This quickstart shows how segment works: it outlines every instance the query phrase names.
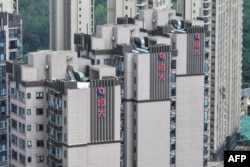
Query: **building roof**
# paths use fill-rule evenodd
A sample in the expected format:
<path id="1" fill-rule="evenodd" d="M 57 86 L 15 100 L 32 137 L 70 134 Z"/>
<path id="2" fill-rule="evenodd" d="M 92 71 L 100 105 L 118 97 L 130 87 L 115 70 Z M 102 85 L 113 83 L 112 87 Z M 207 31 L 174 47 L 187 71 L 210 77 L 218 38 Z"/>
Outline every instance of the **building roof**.
<path id="1" fill-rule="evenodd" d="M 242 89 L 242 92 L 241 93 L 242 97 L 250 97 L 250 88 L 245 88 L 247 89 Z"/>

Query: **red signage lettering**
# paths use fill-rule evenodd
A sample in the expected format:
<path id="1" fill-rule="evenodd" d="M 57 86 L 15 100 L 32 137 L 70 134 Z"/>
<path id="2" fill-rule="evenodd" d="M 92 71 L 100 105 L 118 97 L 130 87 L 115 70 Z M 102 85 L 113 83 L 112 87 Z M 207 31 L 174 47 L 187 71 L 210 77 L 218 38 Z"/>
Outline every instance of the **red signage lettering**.
<path id="1" fill-rule="evenodd" d="M 158 67 L 158 71 L 165 71 L 165 64 L 159 64 Z"/>
<path id="2" fill-rule="evenodd" d="M 106 111 L 104 110 L 98 110 L 98 117 L 105 117 L 106 115 Z"/>
<path id="3" fill-rule="evenodd" d="M 164 74 L 159 74 L 158 81 L 164 81 L 165 79 L 165 78 Z"/>
<path id="4" fill-rule="evenodd" d="M 106 102 L 105 99 L 98 99 L 97 104 L 98 107 L 102 107 L 106 106 Z"/>

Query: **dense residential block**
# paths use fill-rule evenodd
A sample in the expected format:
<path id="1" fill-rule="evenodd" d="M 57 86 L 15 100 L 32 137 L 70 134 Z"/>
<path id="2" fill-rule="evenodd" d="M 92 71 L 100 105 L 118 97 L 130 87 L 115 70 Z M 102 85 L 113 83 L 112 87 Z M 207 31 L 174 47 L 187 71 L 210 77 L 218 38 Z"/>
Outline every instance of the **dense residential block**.
<path id="1" fill-rule="evenodd" d="M 107 64 L 116 67 L 116 75 L 122 78 L 123 82 L 121 92 L 122 103 L 121 110 L 121 166 L 129 167 L 134 166 L 142 167 L 153 166 L 173 166 L 184 167 L 189 166 L 198 167 L 206 165 L 208 153 L 208 140 L 209 136 L 208 129 L 208 90 L 206 89 L 208 81 L 208 71 L 205 47 L 205 41 L 209 34 L 204 28 L 204 21 L 196 20 L 183 20 L 181 15 L 172 10 L 147 10 L 140 11 L 137 19 L 127 18 L 118 18 L 118 25 L 103 25 L 97 26 L 97 30 L 95 35 L 79 34 L 75 34 L 75 39 L 76 49 L 79 57 L 83 57 L 91 59 L 91 63 L 97 65 Z"/>
<path id="2" fill-rule="evenodd" d="M 8 87 L 10 91 L 9 98 L 10 109 L 11 163 L 12 167 L 26 166 L 27 167 L 42 167 L 46 166 L 53 167 L 71 166 L 100 167 L 112 166 L 117 167 L 120 163 L 120 108 L 120 86 L 121 82 L 119 78 L 115 77 L 115 68 L 107 65 L 95 65 L 91 66 L 89 59 L 78 58 L 76 52 L 66 51 L 62 52 L 42 51 L 40 52 L 30 53 L 28 59 L 28 64 L 23 64 L 19 62 L 7 62 Z"/>

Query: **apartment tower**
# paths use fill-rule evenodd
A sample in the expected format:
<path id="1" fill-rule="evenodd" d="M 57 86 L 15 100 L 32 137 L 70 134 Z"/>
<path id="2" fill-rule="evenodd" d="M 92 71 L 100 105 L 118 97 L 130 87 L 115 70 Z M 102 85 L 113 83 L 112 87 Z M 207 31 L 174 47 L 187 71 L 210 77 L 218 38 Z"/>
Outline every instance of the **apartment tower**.
<path id="1" fill-rule="evenodd" d="M 219 160 L 223 159 L 223 151 L 233 149 L 239 132 L 241 103 L 241 82 L 242 38 L 242 0 L 234 1 L 217 1 L 205 0 L 201 1 L 191 0 L 178 0 L 178 12 L 182 13 L 186 19 L 195 19 L 199 17 L 203 18 L 204 22 L 207 26 L 207 29 L 211 31 L 208 43 L 211 47 L 209 56 L 210 64 L 210 86 L 209 90 L 210 96 L 210 125 L 209 129 L 210 133 L 210 160 Z"/>
<path id="2" fill-rule="evenodd" d="M 50 49 L 55 51 L 70 50 L 74 50 L 74 33 L 79 33 L 92 34 L 94 31 L 94 0 L 50 0 Z"/>
<path id="3" fill-rule="evenodd" d="M 111 23 L 114 24 L 117 22 L 117 18 L 122 17 L 128 17 L 133 18 L 137 16 L 138 15 L 138 11 L 142 10 L 151 9 L 171 9 L 171 0 L 160 0 L 156 1 L 150 0 L 108 0 L 107 3 L 107 23 Z"/>
<path id="4" fill-rule="evenodd" d="M 17 14 L 18 10 L 18 1 L 14 1 L 12 0 L 8 1 L 4 0 L 1 0 L 0 3 L 0 58 L 0 166 L 7 166 L 9 158 L 8 157 L 8 123 L 7 119 L 8 115 L 6 94 L 7 96 L 6 77 L 6 61 L 13 60 L 20 60 L 22 57 L 22 23 L 19 15 Z"/>
<path id="5" fill-rule="evenodd" d="M 116 67 L 116 75 L 122 79 L 121 94 L 122 103 L 121 108 L 121 167 L 129 167 L 136 166 L 140 167 L 165 166 L 173 166 L 184 167 L 188 166 L 197 167 L 203 166 L 206 162 L 208 138 L 207 129 L 209 127 L 204 127 L 204 123 L 208 121 L 208 100 L 205 88 L 208 79 L 205 68 L 205 40 L 210 34 L 205 30 L 203 21 L 197 20 L 183 20 L 181 15 L 172 10 L 151 10 L 139 11 L 138 19 L 124 18 L 118 18 L 118 24 L 97 26 L 97 30 L 95 36 L 91 36 L 86 34 L 76 34 L 75 42 L 77 51 L 80 56 L 90 58 L 92 64 L 108 65 Z"/>
<path id="6" fill-rule="evenodd" d="M 100 65 L 90 66 L 90 59 L 78 58 L 76 52 L 66 51 L 41 51 L 28 54 L 28 64 L 23 64 L 19 62 L 7 62 L 7 71 L 9 95 L 11 131 L 11 167 L 42 167 L 46 166 L 51 167 L 83 167 L 116 167 L 120 165 L 120 106 L 121 102 L 120 97 L 120 80 L 115 75 L 115 68 L 110 66 Z"/>

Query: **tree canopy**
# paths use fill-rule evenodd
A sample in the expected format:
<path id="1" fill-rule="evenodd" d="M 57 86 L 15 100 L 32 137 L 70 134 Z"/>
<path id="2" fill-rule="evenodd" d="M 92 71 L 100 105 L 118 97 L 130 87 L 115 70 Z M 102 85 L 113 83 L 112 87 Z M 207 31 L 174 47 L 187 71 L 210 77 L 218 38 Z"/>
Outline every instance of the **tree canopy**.
<path id="1" fill-rule="evenodd" d="M 49 4 L 48 0 L 41 0 L 37 1 L 31 0 L 20 0 L 19 3 L 19 12 L 21 16 L 23 25 L 23 53 L 26 54 L 29 52 L 31 52 L 44 49 L 48 49 L 49 47 Z"/>

